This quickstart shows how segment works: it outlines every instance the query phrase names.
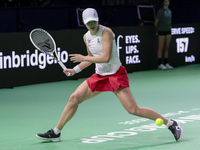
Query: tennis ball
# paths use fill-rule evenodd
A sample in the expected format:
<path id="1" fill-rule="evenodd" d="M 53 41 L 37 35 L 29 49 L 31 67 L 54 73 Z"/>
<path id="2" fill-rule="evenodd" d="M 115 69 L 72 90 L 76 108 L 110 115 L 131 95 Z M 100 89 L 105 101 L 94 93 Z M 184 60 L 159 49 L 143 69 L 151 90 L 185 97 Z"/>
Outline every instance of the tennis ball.
<path id="1" fill-rule="evenodd" d="M 157 118 L 156 120 L 156 124 L 159 126 L 161 126 L 163 124 L 163 120 L 161 118 Z"/>

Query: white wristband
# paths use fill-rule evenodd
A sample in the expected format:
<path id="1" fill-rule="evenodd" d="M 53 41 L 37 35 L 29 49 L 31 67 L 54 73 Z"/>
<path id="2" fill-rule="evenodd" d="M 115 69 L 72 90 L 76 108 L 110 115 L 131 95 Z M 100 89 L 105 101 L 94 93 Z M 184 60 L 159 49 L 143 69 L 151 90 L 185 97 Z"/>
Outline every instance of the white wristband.
<path id="1" fill-rule="evenodd" d="M 78 65 L 77 65 L 72 69 L 74 69 L 76 73 L 78 73 L 82 71 Z"/>

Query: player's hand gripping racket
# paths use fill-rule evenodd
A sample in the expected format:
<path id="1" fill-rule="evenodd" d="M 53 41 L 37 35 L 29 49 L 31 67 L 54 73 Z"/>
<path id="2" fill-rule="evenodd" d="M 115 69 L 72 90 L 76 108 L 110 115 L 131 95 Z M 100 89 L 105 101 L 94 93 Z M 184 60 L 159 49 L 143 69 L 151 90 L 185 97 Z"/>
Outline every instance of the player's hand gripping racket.
<path id="1" fill-rule="evenodd" d="M 31 31 L 29 36 L 32 43 L 35 47 L 36 48 L 40 51 L 48 55 L 57 61 L 59 65 L 64 69 L 62 70 L 64 70 L 68 69 L 66 67 L 58 58 L 56 50 L 56 45 L 54 40 L 50 34 L 46 31 L 42 29 L 38 28 L 36 28 Z M 67 75 L 69 76 L 72 74 L 70 73 Z"/>

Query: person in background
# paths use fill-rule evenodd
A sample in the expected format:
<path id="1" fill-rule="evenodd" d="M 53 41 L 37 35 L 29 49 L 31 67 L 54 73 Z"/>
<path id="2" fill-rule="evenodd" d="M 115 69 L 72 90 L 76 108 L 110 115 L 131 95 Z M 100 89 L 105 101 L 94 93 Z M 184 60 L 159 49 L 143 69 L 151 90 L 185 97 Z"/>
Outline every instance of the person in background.
<path id="1" fill-rule="evenodd" d="M 128 113 L 141 117 L 147 118 L 153 120 L 159 118 L 163 119 L 164 123 L 172 133 L 174 136 L 176 141 L 179 141 L 182 135 L 182 129 L 179 121 L 169 120 L 164 117 L 155 111 L 149 108 L 143 107 L 139 107 L 137 104 L 129 86 L 129 81 L 127 72 L 124 66 L 122 66 L 121 62 L 118 56 L 116 43 L 115 40 L 115 35 L 111 29 L 99 24 L 99 20 L 98 15 L 95 9 L 91 8 L 88 8 L 84 10 L 82 15 L 84 24 L 88 30 L 83 36 L 83 40 L 86 46 L 87 51 L 88 55 L 84 56 L 80 54 L 72 54 L 68 55 L 72 57 L 69 59 L 75 63 L 81 62 L 73 68 L 64 70 L 64 72 L 67 76 L 70 72 L 72 76 L 78 73 L 93 63 L 96 65 L 95 69 L 96 73 L 95 73 L 80 84 L 73 94 L 71 94 L 67 103 L 55 128 L 50 130 L 45 133 L 39 133 L 35 136 L 43 140 L 56 141 L 61 141 L 61 131 L 65 125 L 75 114 L 78 108 L 81 103 L 98 95 L 106 91 L 109 91 L 116 95 L 119 100 Z M 84 117 L 87 118 L 87 116 Z"/>
<path id="2" fill-rule="evenodd" d="M 157 30 L 158 40 L 158 53 L 157 51 L 158 59 L 158 69 L 163 70 L 169 69 L 173 69 L 173 68 L 168 62 L 168 53 L 171 40 L 171 23 L 172 13 L 170 9 L 168 8 L 169 6 L 170 1 L 168 0 L 164 0 L 163 3 L 163 7 L 158 10 L 156 17 L 155 23 L 154 23 Z M 163 54 L 164 56 L 164 61 L 162 58 Z M 164 51 L 164 55 L 163 53 Z"/>

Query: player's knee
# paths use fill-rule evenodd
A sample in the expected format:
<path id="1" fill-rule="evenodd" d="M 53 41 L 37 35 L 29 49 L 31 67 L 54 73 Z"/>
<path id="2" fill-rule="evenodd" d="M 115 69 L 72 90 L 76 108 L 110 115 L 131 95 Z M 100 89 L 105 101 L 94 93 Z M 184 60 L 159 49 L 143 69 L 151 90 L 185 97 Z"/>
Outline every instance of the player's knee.
<path id="1" fill-rule="evenodd" d="M 77 105 L 80 104 L 80 99 L 78 95 L 74 93 L 72 94 L 71 95 L 68 102 L 69 103 L 73 105 Z"/>

